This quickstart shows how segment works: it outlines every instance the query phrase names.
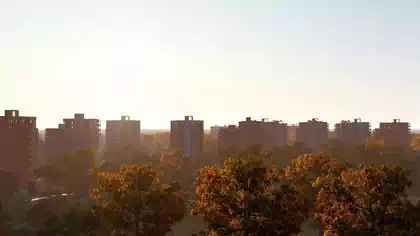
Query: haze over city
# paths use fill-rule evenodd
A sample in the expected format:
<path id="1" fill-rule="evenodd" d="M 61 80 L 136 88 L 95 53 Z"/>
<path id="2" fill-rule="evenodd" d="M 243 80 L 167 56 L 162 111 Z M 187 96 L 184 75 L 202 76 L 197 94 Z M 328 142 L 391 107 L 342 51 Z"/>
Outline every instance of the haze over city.
<path id="1" fill-rule="evenodd" d="M 419 99 L 420 27 L 419 1 L 312 1 L 192 1 L 117 1 L 91 0 L 81 1 L 16 0 L 0 2 L 0 107 L 6 109 L 18 109 L 24 114 L 36 114 L 39 129 L 54 127 L 65 117 L 70 117 L 77 111 L 102 120 L 117 119 L 123 114 L 142 121 L 144 129 L 169 129 L 169 120 L 181 118 L 187 114 L 205 120 L 205 127 L 234 123 L 247 117 L 281 119 L 291 124 L 317 117 L 330 123 L 360 117 L 376 126 L 381 121 L 388 121 L 395 118 L 410 122 L 414 129 L 420 127 L 420 114 L 416 108 Z"/>

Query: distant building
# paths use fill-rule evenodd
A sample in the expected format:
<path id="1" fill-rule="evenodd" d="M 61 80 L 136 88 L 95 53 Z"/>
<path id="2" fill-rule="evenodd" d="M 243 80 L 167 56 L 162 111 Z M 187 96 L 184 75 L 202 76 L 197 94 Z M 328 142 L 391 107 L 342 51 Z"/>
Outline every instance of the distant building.
<path id="1" fill-rule="evenodd" d="M 411 144 L 411 135 L 410 124 L 407 122 L 402 122 L 401 123 L 399 119 L 394 119 L 393 122 L 387 123 L 380 123 L 380 126 L 377 135 L 383 137 L 385 146 L 386 145 L 390 145 L 401 146 L 407 148 L 409 148 Z"/>
<path id="2" fill-rule="evenodd" d="M 62 123 L 61 125 L 60 123 L 59 128 L 49 128 L 45 130 L 45 141 L 46 157 L 44 163 L 45 165 L 49 165 L 53 163 L 53 162 L 56 158 L 64 155 L 69 153 L 69 144 L 67 143 L 71 140 L 67 140 L 65 134 L 65 130 Z"/>
<path id="3" fill-rule="evenodd" d="M 288 139 L 287 124 L 286 124 L 281 121 L 275 120 L 270 122 L 265 119 L 262 122 L 263 132 L 264 136 L 264 140 L 263 147 L 272 148 L 279 148 L 283 147 L 287 145 Z"/>
<path id="4" fill-rule="evenodd" d="M 140 120 L 130 120 L 130 116 L 122 116 L 120 120 L 110 120 L 106 122 L 106 153 L 115 153 L 126 147 L 139 147 L 140 142 L 141 124 Z"/>
<path id="5" fill-rule="evenodd" d="M 247 117 L 245 121 L 239 122 L 239 137 L 240 147 L 245 148 L 250 147 L 256 145 L 260 145 L 264 148 L 284 147 L 287 143 L 287 124 L 283 123 L 280 121 L 272 121 L 270 122 L 265 118 L 260 121 L 252 120 L 251 117 Z"/>
<path id="6" fill-rule="evenodd" d="M 1 171 L 13 174 L 17 179 L 18 183 L 22 186 L 28 183 L 31 177 L 32 163 L 37 162 L 37 149 L 39 137 L 36 125 L 36 117 L 21 117 L 18 110 L 6 110 L 4 116 L 0 116 L 0 169 Z"/>
<path id="7" fill-rule="evenodd" d="M 201 154 L 203 149 L 204 135 L 204 121 L 200 120 L 194 120 L 192 116 L 185 116 L 184 120 L 171 121 L 171 129 L 170 146 L 171 148 L 182 149 L 184 150 L 184 156 L 189 157 L 198 158 Z"/>
<path id="8" fill-rule="evenodd" d="M 363 122 L 362 123 L 360 119 L 354 119 L 354 121 L 353 122 L 347 121 L 342 121 L 342 122 L 335 125 L 335 137 L 337 138 L 349 146 L 355 146 L 364 144 L 366 140 L 370 135 L 370 123 L 368 122 Z"/>
<path id="9" fill-rule="evenodd" d="M 245 121 L 240 121 L 238 127 L 231 125 L 220 129 L 219 139 L 219 149 L 223 150 L 231 146 L 235 146 L 244 149 L 254 146 L 258 145 L 266 149 L 278 147 L 282 147 L 286 145 L 288 141 L 287 124 L 280 121 L 268 121 L 267 119 L 263 119 L 260 121 L 252 120 L 251 117 L 247 117 Z"/>
<path id="10" fill-rule="evenodd" d="M 88 149 L 95 151 L 98 149 L 100 133 L 100 123 L 99 119 L 85 119 L 84 114 L 75 114 L 74 118 L 63 119 L 63 123 L 59 124 L 59 128 L 54 128 L 46 129 L 45 136 L 47 152 L 49 159 L 54 158 L 74 152 L 79 150 Z"/>
<path id="11" fill-rule="evenodd" d="M 233 125 L 229 125 L 220 128 L 218 134 L 218 147 L 219 151 L 224 151 L 234 147 L 239 147 L 239 130 L 237 126 Z"/>
<path id="12" fill-rule="evenodd" d="M 225 127 L 221 126 L 212 126 L 210 129 L 210 135 L 213 139 L 217 139 L 219 135 L 220 130 Z"/>
<path id="13" fill-rule="evenodd" d="M 374 130 L 373 128 L 372 135 L 375 136 L 379 136 L 380 132 L 380 129 L 379 128 L 375 128 Z"/>
<path id="14" fill-rule="evenodd" d="M 287 131 L 288 139 L 287 143 L 290 145 L 292 145 L 296 142 L 296 138 L 298 126 L 296 125 L 290 125 L 288 126 L 287 127 Z"/>
<path id="15" fill-rule="evenodd" d="M 238 130 L 238 136 L 239 146 L 244 149 L 250 147 L 257 145 L 263 145 L 265 141 L 264 134 L 264 129 L 261 123 L 265 120 L 262 121 L 252 120 L 251 117 L 247 117 L 244 121 L 240 121 L 239 123 Z"/>
<path id="16" fill-rule="evenodd" d="M 306 122 L 300 122 L 297 130 L 296 137 L 296 141 L 304 144 L 305 147 L 310 148 L 314 152 L 319 152 L 322 146 L 323 145 L 328 144 L 328 137 L 329 131 L 327 122 L 320 121 L 317 119 L 313 119 Z"/>

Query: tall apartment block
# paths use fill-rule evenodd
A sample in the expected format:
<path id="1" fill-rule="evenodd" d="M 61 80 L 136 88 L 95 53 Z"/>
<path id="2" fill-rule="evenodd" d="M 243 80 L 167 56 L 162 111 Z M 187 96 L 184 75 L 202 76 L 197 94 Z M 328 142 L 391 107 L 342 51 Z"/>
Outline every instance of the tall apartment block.
<path id="1" fill-rule="evenodd" d="M 240 142 L 239 141 L 239 130 L 237 126 L 235 125 L 229 125 L 220 128 L 218 134 L 218 148 L 220 151 L 224 151 L 230 148 L 237 147 L 239 147 Z"/>
<path id="2" fill-rule="evenodd" d="M 139 147 L 140 142 L 141 124 L 140 120 L 130 120 L 130 116 L 122 116 L 120 120 L 108 120 L 106 123 L 106 144 L 105 148 L 107 153 L 112 153 L 114 154 L 118 152 L 122 149 L 128 147 Z"/>
<path id="3" fill-rule="evenodd" d="M 76 151 L 84 149 L 90 149 L 96 151 L 98 147 L 99 143 L 100 131 L 100 121 L 97 119 L 85 119 L 84 114 L 75 114 L 73 118 L 69 118 L 63 119 L 63 123 L 59 124 L 59 128 L 50 129 L 46 129 L 45 136 L 47 149 L 47 153 L 50 159 L 58 157 L 64 155 L 69 154 Z"/>
<path id="4" fill-rule="evenodd" d="M 287 144 L 288 140 L 287 124 L 286 124 L 281 121 L 275 120 L 270 122 L 266 119 L 264 119 L 261 123 L 263 129 L 264 139 L 263 147 L 274 148 L 279 148 L 283 147 Z"/>
<path id="5" fill-rule="evenodd" d="M 261 121 L 253 120 L 248 116 L 245 121 L 240 121 L 238 127 L 231 125 L 224 128 L 220 130 L 219 139 L 219 149 L 223 150 L 231 146 L 235 146 L 243 149 L 257 145 L 260 145 L 264 148 L 269 148 L 282 147 L 287 144 L 287 124 L 280 121 L 271 121 L 271 122 L 266 119 L 262 119 Z"/>
<path id="6" fill-rule="evenodd" d="M 370 129 L 370 123 L 368 122 L 363 122 L 362 123 L 360 119 L 354 119 L 354 121 L 353 122 L 347 121 L 342 121 L 342 122 L 335 125 L 335 136 L 345 144 L 349 146 L 354 146 L 363 145 L 368 137 L 369 137 L 371 132 Z"/>
<path id="7" fill-rule="evenodd" d="M 290 145 L 292 145 L 296 142 L 296 138 L 298 126 L 296 125 L 288 125 L 287 128 L 288 142 L 286 142 Z"/>
<path id="8" fill-rule="evenodd" d="M 211 138 L 216 139 L 218 139 L 219 133 L 222 128 L 225 128 L 222 126 L 212 126 L 210 129 L 210 134 Z"/>
<path id="9" fill-rule="evenodd" d="M 407 148 L 409 148 L 411 144 L 411 137 L 410 124 L 407 122 L 402 122 L 401 123 L 399 119 L 394 119 L 393 122 L 387 123 L 380 123 L 380 126 L 377 135 L 383 137 L 384 139 L 384 144 L 387 145 L 394 145 L 401 146 Z"/>
<path id="10" fill-rule="evenodd" d="M 196 120 L 191 116 L 185 116 L 185 120 L 179 120 L 171 121 L 170 148 L 183 149 L 184 152 L 184 156 L 189 157 L 196 158 L 200 156 L 202 152 L 203 148 L 204 136 L 204 121 L 200 120 Z"/>
<path id="11" fill-rule="evenodd" d="M 306 148 L 310 148 L 314 152 L 319 152 L 322 145 L 328 144 L 328 137 L 329 131 L 327 122 L 320 121 L 317 119 L 313 119 L 306 122 L 300 122 L 297 130 L 296 137 L 296 141 L 304 144 Z"/>
<path id="12" fill-rule="evenodd" d="M 0 170 L 4 172 L 10 173 L 16 176 L 18 181 L 21 186 L 26 184 L 31 179 L 32 164 L 37 160 L 38 130 L 36 126 L 36 117 L 21 117 L 18 110 L 6 110 L 4 116 L 0 116 Z"/>

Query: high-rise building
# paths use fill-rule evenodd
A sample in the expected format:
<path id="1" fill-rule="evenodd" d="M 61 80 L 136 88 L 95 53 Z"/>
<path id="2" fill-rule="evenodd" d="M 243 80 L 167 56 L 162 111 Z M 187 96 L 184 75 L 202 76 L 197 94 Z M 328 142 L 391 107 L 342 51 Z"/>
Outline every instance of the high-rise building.
<path id="1" fill-rule="evenodd" d="M 211 138 L 216 139 L 218 139 L 219 133 L 222 128 L 225 128 L 222 126 L 212 126 L 210 129 L 210 134 Z"/>
<path id="2" fill-rule="evenodd" d="M 383 137 L 385 146 L 386 145 L 401 146 L 405 148 L 409 148 L 411 144 L 411 135 L 410 124 L 407 122 L 402 122 L 401 123 L 399 119 L 394 119 L 393 122 L 387 123 L 380 123 L 380 126 L 377 135 Z"/>
<path id="3" fill-rule="evenodd" d="M 18 110 L 6 110 L 4 116 L 0 116 L 0 170 L 14 175 L 21 186 L 27 184 L 31 177 L 32 163 L 36 162 L 37 156 L 37 149 L 39 136 L 37 127 L 36 126 L 36 117 L 21 117 Z"/>
<path id="4" fill-rule="evenodd" d="M 287 124 L 280 121 L 269 121 L 266 119 L 262 119 L 261 121 L 253 120 L 248 116 L 245 121 L 240 121 L 238 126 L 230 125 L 221 129 L 219 135 L 219 150 L 224 150 L 229 147 L 235 146 L 244 149 L 254 146 L 260 146 L 265 149 L 286 146 L 288 137 L 287 130 Z"/>
<path id="5" fill-rule="evenodd" d="M 237 126 L 233 125 L 229 125 L 220 128 L 218 134 L 218 147 L 219 151 L 224 151 L 229 149 L 230 148 L 239 147 L 239 130 Z"/>
<path id="6" fill-rule="evenodd" d="M 59 128 L 50 128 L 45 130 L 45 141 L 46 157 L 44 163 L 44 165 L 48 165 L 52 164 L 56 157 L 57 158 L 69 153 L 69 143 L 68 145 L 69 140 L 66 140 L 64 125 L 60 123 Z"/>
<path id="7" fill-rule="evenodd" d="M 247 117 L 245 121 L 239 121 L 239 137 L 240 147 L 245 148 L 250 147 L 256 145 L 260 145 L 264 148 L 284 147 L 287 143 L 287 124 L 280 121 L 272 121 L 270 122 L 265 118 L 260 121 L 252 120 L 251 117 Z"/>
<path id="8" fill-rule="evenodd" d="M 134 148 L 139 147 L 140 142 L 141 124 L 140 120 L 130 120 L 130 116 L 122 116 L 120 120 L 108 120 L 106 123 L 106 152 L 109 153 L 114 154 L 127 147 L 131 147 Z"/>
<path id="9" fill-rule="evenodd" d="M 170 144 L 171 148 L 183 149 L 184 153 L 184 156 L 189 157 L 198 158 L 201 154 L 203 149 L 204 135 L 204 121 L 200 120 L 194 120 L 192 116 L 185 116 L 184 120 L 171 121 L 171 133 Z"/>
<path id="10" fill-rule="evenodd" d="M 265 140 L 264 135 L 264 130 L 262 124 L 263 121 L 252 120 L 251 117 L 247 117 L 244 121 L 240 121 L 238 127 L 238 139 L 240 148 L 245 149 L 254 146 L 259 145 L 263 145 Z"/>
<path id="11" fill-rule="evenodd" d="M 307 148 L 311 149 L 315 153 L 321 150 L 322 145 L 328 144 L 328 137 L 329 131 L 327 122 L 320 121 L 317 119 L 313 119 L 306 122 L 300 122 L 297 130 L 296 137 L 296 141 L 301 143 Z"/>
<path id="12" fill-rule="evenodd" d="M 360 119 L 354 119 L 354 121 L 353 122 L 347 121 L 342 121 L 342 122 L 335 125 L 335 137 L 342 141 L 345 144 L 349 146 L 355 146 L 364 144 L 366 140 L 370 135 L 370 123 L 368 122 L 363 122 L 362 123 Z"/>
<path id="13" fill-rule="evenodd" d="M 89 149 L 95 151 L 98 149 L 100 133 L 100 121 L 97 119 L 85 119 L 84 114 L 75 114 L 74 118 L 69 118 L 63 119 L 63 123 L 59 124 L 59 128 L 50 129 L 46 129 L 45 134 L 46 144 L 47 148 L 47 152 L 49 159 L 68 154 L 80 150 Z"/>
<path id="14" fill-rule="evenodd" d="M 288 140 L 287 124 L 286 124 L 281 121 L 275 120 L 270 122 L 265 119 L 261 122 L 261 123 L 263 130 L 263 134 L 264 138 L 263 147 L 270 148 L 281 148 L 285 146 L 287 144 Z"/>
<path id="15" fill-rule="evenodd" d="M 296 138 L 298 126 L 296 125 L 291 125 L 287 126 L 287 128 L 288 142 L 286 142 L 290 145 L 292 145 L 296 142 Z"/>

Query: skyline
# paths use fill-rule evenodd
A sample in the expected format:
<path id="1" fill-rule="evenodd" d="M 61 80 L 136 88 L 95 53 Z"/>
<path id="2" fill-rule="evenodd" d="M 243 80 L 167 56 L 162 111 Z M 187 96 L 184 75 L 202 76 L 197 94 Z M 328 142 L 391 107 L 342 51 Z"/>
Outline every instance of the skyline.
<path id="1" fill-rule="evenodd" d="M 313 119 L 323 122 L 326 122 L 330 131 L 335 130 L 335 125 L 344 122 L 360 122 L 365 122 L 369 123 L 371 130 L 379 128 L 379 124 L 377 126 L 368 121 L 358 118 L 352 120 L 350 119 L 343 119 L 334 123 L 330 123 L 323 120 L 319 120 L 318 118 L 313 118 L 293 123 L 289 123 L 285 121 L 265 118 L 259 119 L 255 119 L 251 117 L 247 117 L 243 120 L 239 120 L 234 124 L 221 124 L 223 125 L 215 124 L 205 125 L 205 120 L 201 119 L 193 119 L 197 121 L 203 121 L 205 131 L 208 132 L 211 128 L 216 127 L 227 127 L 231 125 L 238 126 L 240 122 L 250 119 L 250 121 L 277 122 L 283 123 L 289 126 L 298 126 L 302 122 L 307 122 L 313 121 Z M 144 128 L 142 125 L 142 120 L 133 119 L 129 116 L 125 115 L 119 118 L 121 119 L 101 120 L 99 118 L 99 126 L 101 130 L 105 130 L 107 127 L 107 122 L 109 121 L 113 122 L 118 121 L 122 121 L 127 120 L 134 121 L 140 121 L 140 125 L 143 132 L 152 132 L 169 131 L 171 128 L 161 128 L 157 129 L 149 128 Z M 59 128 L 59 125 L 63 123 L 64 120 L 71 119 L 75 119 L 77 115 L 83 115 L 83 119 L 90 120 L 96 120 L 96 117 L 86 117 L 84 113 L 76 113 L 71 117 L 65 117 L 58 123 L 56 127 L 45 127 L 47 128 L 37 126 L 38 129 L 42 131 L 43 130 L 52 128 L 53 129 Z M 394 123 L 395 122 L 408 123 L 410 128 L 410 121 L 402 121 L 398 119 L 395 119 L 391 121 L 383 121 L 379 123 Z M 188 117 L 190 118 L 194 116 L 185 116 L 184 119 L 172 119 L 167 121 L 171 123 L 175 121 L 183 122 Z M 19 110 L 6 110 L 5 113 L 9 111 L 18 111 L 20 117 L 34 117 L 38 120 L 37 116 L 22 115 Z M 411 131 L 415 133 L 419 133 L 420 129 L 411 129 Z"/>
<path id="2" fill-rule="evenodd" d="M 183 0 L 176 3 L 165 1 L 111 1 L 87 0 L 80 4 L 75 1 L 28 0 L 0 1 L 0 110 L 19 109 L 22 116 L 36 116 L 39 129 L 57 127 L 63 118 L 72 117 L 74 113 L 85 113 L 87 118 L 97 118 L 102 121 L 116 119 L 123 115 L 140 120 L 144 129 L 169 129 L 169 122 L 190 115 L 205 122 L 205 126 L 234 124 L 248 116 L 258 120 L 264 117 L 293 124 L 316 117 L 331 124 L 359 117 L 377 127 L 380 122 L 389 122 L 396 118 L 411 123 L 412 129 L 420 129 L 420 113 L 418 108 L 420 81 L 420 1 L 389 1 L 316 1 L 215 1 Z"/>

